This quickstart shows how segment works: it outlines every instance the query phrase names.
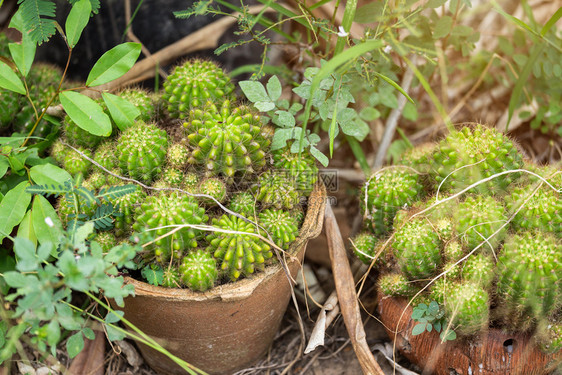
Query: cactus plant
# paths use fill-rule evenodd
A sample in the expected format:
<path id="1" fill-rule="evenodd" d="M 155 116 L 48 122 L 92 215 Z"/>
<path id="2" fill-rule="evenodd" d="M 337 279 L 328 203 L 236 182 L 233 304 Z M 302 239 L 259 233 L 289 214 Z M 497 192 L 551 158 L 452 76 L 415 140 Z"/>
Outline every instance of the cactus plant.
<path id="1" fill-rule="evenodd" d="M 450 287 L 450 295 L 445 304 L 445 309 L 448 315 L 450 316 L 455 327 L 455 331 L 465 335 L 470 335 L 478 333 L 487 327 L 489 323 L 489 296 L 487 291 L 477 284 L 466 282 L 465 283 L 455 284 Z"/>
<path id="2" fill-rule="evenodd" d="M 213 225 L 223 230 L 241 232 L 243 233 L 233 233 L 213 232 L 207 236 L 207 241 L 209 245 L 207 249 L 220 263 L 220 269 L 228 273 L 229 277 L 234 281 L 238 279 L 241 275 L 247 276 L 253 273 L 257 270 L 263 270 L 267 259 L 271 258 L 273 254 L 268 244 L 252 234 L 256 233 L 256 229 L 254 225 L 238 217 L 226 215 L 222 215 L 219 219 L 213 219 Z"/>
<path id="3" fill-rule="evenodd" d="M 285 174 L 274 171 L 268 171 L 260 175 L 257 183 L 253 188 L 257 201 L 261 202 L 264 207 L 273 207 L 277 209 L 292 209 L 300 203 L 300 196 L 294 184 L 288 179 L 287 179 Z"/>
<path id="4" fill-rule="evenodd" d="M 431 173 L 435 180 L 435 186 L 444 191 L 459 191 L 483 179 L 504 171 L 522 168 L 523 160 L 521 155 L 511 140 L 494 129 L 485 127 L 477 124 L 474 128 L 464 127 L 460 131 L 452 133 L 438 145 L 437 151 L 432 155 L 432 162 Z M 502 194 L 510 183 L 519 177 L 520 173 L 512 173 L 503 175 L 483 183 L 471 190 L 476 192 Z"/>
<path id="5" fill-rule="evenodd" d="M 149 122 L 155 117 L 156 113 L 155 107 L 152 98 L 149 93 L 139 88 L 129 88 L 120 92 L 119 95 L 122 98 L 128 101 L 136 107 L 140 111 L 140 115 L 137 119 L 145 122 Z"/>
<path id="6" fill-rule="evenodd" d="M 167 78 L 163 85 L 162 101 L 166 107 L 170 117 L 175 118 L 186 118 L 189 114 L 191 108 L 201 106 L 209 100 L 214 101 L 218 99 L 227 99 L 234 89 L 229 77 L 214 63 L 210 61 L 198 60 L 193 60 L 176 67 L 172 73 Z"/>
<path id="7" fill-rule="evenodd" d="M 265 156 L 270 144 L 270 139 L 263 136 L 261 132 L 262 124 L 258 115 L 251 111 L 248 107 L 240 106 L 236 107 L 230 101 L 226 100 L 220 106 L 210 102 L 202 109 L 191 110 L 190 121 L 183 124 L 186 129 L 187 140 L 192 150 L 188 163 L 203 166 L 207 176 L 220 175 L 225 176 L 228 182 L 232 182 L 235 174 L 247 175 L 260 170 L 265 166 L 266 162 Z"/>
<path id="8" fill-rule="evenodd" d="M 468 247 L 471 250 L 484 242 L 484 246 L 480 249 L 483 251 L 494 250 L 496 246 L 505 236 L 506 230 L 504 225 L 507 219 L 503 205 L 491 196 L 468 196 L 466 200 L 459 205 L 459 209 L 457 213 L 457 228 L 459 236 Z"/>
<path id="9" fill-rule="evenodd" d="M 135 218 L 136 209 L 146 200 L 147 196 L 143 189 L 136 189 L 134 192 L 123 196 L 116 199 L 112 199 L 111 202 L 116 208 L 117 206 L 119 215 L 115 217 L 115 234 L 120 237 L 129 234 L 132 228 Z"/>
<path id="10" fill-rule="evenodd" d="M 66 153 L 62 164 L 64 169 L 72 175 L 83 174 L 81 175 L 86 176 L 90 170 L 91 164 L 90 162 L 77 152 L 71 149 Z M 89 150 L 79 147 L 76 149 L 81 152 L 86 156 L 91 158 L 91 153 Z"/>
<path id="11" fill-rule="evenodd" d="M 216 267 L 216 260 L 207 252 L 201 249 L 193 251 L 183 258 L 179 270 L 180 277 L 183 284 L 187 286 L 192 290 L 202 292 L 213 287 L 218 277 L 218 271 Z"/>
<path id="12" fill-rule="evenodd" d="M 112 141 L 105 141 L 96 148 L 93 159 L 96 163 L 100 164 L 103 167 L 109 170 L 112 170 L 118 167 L 118 161 L 116 153 L 116 144 Z"/>
<path id="13" fill-rule="evenodd" d="M 355 254 L 363 263 L 367 264 L 371 264 L 376 252 L 377 238 L 368 232 L 364 232 L 357 235 L 353 240 L 353 245 L 352 247 Z"/>
<path id="14" fill-rule="evenodd" d="M 392 227 L 395 213 L 405 206 L 409 206 L 421 197 L 422 191 L 422 186 L 419 181 L 419 175 L 411 170 L 403 168 L 390 168 L 381 171 L 369 179 L 361 192 L 360 201 L 369 224 L 376 235 L 381 236 L 385 235 Z"/>
<path id="15" fill-rule="evenodd" d="M 295 240 L 298 235 L 298 223 L 295 217 L 292 216 L 290 212 L 286 211 L 266 209 L 258 214 L 258 224 L 262 225 L 269 234 L 276 245 L 285 250 L 288 250 L 290 244 L 295 241 Z"/>
<path id="16" fill-rule="evenodd" d="M 298 190 L 307 194 L 311 192 L 318 178 L 318 169 L 314 158 L 308 150 L 301 153 L 293 153 L 289 144 L 288 146 L 274 151 L 272 153 L 275 167 L 283 173 L 292 181 L 293 181 Z"/>
<path id="17" fill-rule="evenodd" d="M 168 148 L 167 155 L 167 163 L 171 168 L 182 169 L 187 166 L 189 157 L 189 150 L 183 144 L 179 143 L 174 143 Z"/>
<path id="18" fill-rule="evenodd" d="M 132 225 L 133 229 L 137 231 L 149 229 L 153 229 L 156 236 L 161 237 L 175 228 L 166 227 L 171 225 L 194 224 L 200 224 L 206 222 L 208 218 L 203 208 L 199 207 L 194 198 L 175 192 L 165 192 L 163 191 L 156 195 L 150 196 L 136 208 L 134 225 Z M 186 249 L 197 247 L 197 239 L 199 235 L 199 231 L 189 227 L 185 227 L 168 236 L 156 240 L 151 247 L 153 251 L 154 259 L 159 263 L 163 263 L 170 260 L 170 258 L 181 259 Z"/>
<path id="19" fill-rule="evenodd" d="M 399 273 L 391 273 L 383 276 L 379 279 L 378 284 L 381 291 L 386 295 L 398 297 L 412 297 L 418 290 L 405 276 Z"/>
<path id="20" fill-rule="evenodd" d="M 125 130 L 120 136 L 117 142 L 117 157 L 122 174 L 126 174 L 130 177 L 149 184 L 162 170 L 166 155 L 168 144 L 166 132 L 160 129 L 155 124 L 149 124 L 139 121 L 133 126 Z"/>
<path id="21" fill-rule="evenodd" d="M 202 197 L 199 199 L 205 204 L 209 206 L 215 206 L 217 201 L 222 204 L 225 200 L 227 195 L 227 186 L 221 179 L 217 178 L 206 178 L 199 183 L 197 190 L 200 194 L 205 194 L 215 199 L 206 198 Z"/>
<path id="22" fill-rule="evenodd" d="M 244 191 L 233 194 L 227 208 L 234 212 L 247 217 L 251 217 L 255 215 L 256 207 L 256 202 L 254 196 L 250 192 Z"/>
<path id="23" fill-rule="evenodd" d="M 166 268 L 163 270 L 162 281 L 162 285 L 163 287 L 172 288 L 177 288 L 181 286 L 181 279 L 179 270 L 174 267 L 168 267 L 170 268 Z"/>

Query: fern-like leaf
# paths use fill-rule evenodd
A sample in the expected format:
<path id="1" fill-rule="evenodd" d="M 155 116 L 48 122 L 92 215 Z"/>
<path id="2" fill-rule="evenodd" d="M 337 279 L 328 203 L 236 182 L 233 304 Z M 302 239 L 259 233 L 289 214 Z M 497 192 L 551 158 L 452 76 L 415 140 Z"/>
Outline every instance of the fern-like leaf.
<path id="1" fill-rule="evenodd" d="M 95 197 L 101 200 L 110 200 L 119 198 L 132 193 L 136 191 L 138 187 L 132 184 L 116 186 L 111 186 L 106 188 L 102 188 Z"/>
<path id="2" fill-rule="evenodd" d="M 55 17 L 55 5 L 54 1 L 48 0 L 18 0 L 18 4 L 20 4 L 20 9 L 22 13 L 24 26 L 28 32 L 32 40 L 40 45 L 44 42 L 48 41 L 52 35 L 56 32 L 55 24 L 55 20 L 47 17 Z"/>
<path id="3" fill-rule="evenodd" d="M 114 225 L 114 214 L 115 210 L 112 204 L 104 204 L 96 208 L 95 214 L 91 217 L 89 221 L 93 222 L 94 226 L 97 230 L 108 230 L 113 229 Z"/>
<path id="4" fill-rule="evenodd" d="M 90 207 L 94 205 L 100 204 L 99 200 L 96 197 L 90 190 L 84 187 L 81 186 L 75 189 L 76 193 L 80 195 L 83 199 L 85 204 Z"/>
<path id="5" fill-rule="evenodd" d="M 209 11 L 209 7 L 213 2 L 213 0 L 201 0 L 195 2 L 192 6 L 185 10 L 173 12 L 174 16 L 177 18 L 186 19 L 194 15 L 206 15 Z"/>
<path id="6" fill-rule="evenodd" d="M 63 195 L 69 194 L 69 193 L 73 192 L 73 187 L 70 180 L 61 185 L 48 184 L 42 185 L 31 185 L 26 188 L 26 192 L 30 194 L 38 194 L 43 195 L 46 197 L 53 196 L 57 197 Z"/>

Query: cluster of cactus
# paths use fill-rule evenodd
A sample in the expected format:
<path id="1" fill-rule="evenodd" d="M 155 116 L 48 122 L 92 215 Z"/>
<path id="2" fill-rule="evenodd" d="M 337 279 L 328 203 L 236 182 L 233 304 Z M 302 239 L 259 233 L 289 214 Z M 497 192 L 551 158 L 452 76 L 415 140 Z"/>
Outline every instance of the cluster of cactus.
<path id="1" fill-rule="evenodd" d="M 559 168 L 537 166 L 527 162 L 510 139 L 496 130 L 477 125 L 451 134 L 436 145 L 424 146 L 423 150 L 409 152 L 402 160 L 404 165 L 382 171 L 368 180 L 361 197 L 368 231 L 360 234 L 353 241 L 353 248 L 364 263 L 372 263 L 377 252 L 382 251 L 383 261 L 377 260 L 383 275 L 379 281 L 380 291 L 386 295 L 411 299 L 413 304 L 436 300 L 442 306 L 446 317 L 457 334 L 474 335 L 494 325 L 508 331 L 525 331 L 535 333 L 540 347 L 551 352 L 562 348 L 561 322 L 562 310 L 562 172 Z"/>
<path id="2" fill-rule="evenodd" d="M 130 127 L 122 130 L 114 126 L 111 136 L 104 138 L 91 135 L 66 118 L 61 138 L 52 145 L 51 155 L 61 166 L 83 181 L 82 186 L 94 191 L 136 180 L 150 187 L 110 200 L 116 213 L 111 231 L 100 233 L 96 237 L 105 246 L 112 241 L 118 242 L 136 232 L 150 233 L 151 240 L 145 243 L 139 261 L 151 275 L 160 271 L 159 277 L 149 277 L 154 284 L 169 287 L 186 287 L 200 293 L 222 282 L 247 277 L 274 262 L 274 248 L 287 251 L 296 239 L 304 216 L 302 202 L 317 181 L 318 168 L 309 154 L 291 153 L 288 147 L 269 154 L 272 134 L 270 127 L 264 124 L 257 113 L 248 107 L 237 104 L 229 78 L 215 63 L 194 59 L 175 69 L 164 84 L 164 93 L 158 98 L 137 90 L 126 90 L 118 94 L 140 109 L 141 114 Z M 65 216 L 73 211 L 62 202 L 59 209 L 59 216 Z M 67 143 L 83 154 L 77 153 Z"/>

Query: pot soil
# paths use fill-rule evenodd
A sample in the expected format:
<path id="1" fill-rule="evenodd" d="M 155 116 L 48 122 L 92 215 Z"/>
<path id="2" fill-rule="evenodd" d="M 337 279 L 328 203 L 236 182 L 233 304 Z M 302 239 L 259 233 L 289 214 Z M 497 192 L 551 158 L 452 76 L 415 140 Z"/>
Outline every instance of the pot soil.
<path id="1" fill-rule="evenodd" d="M 206 292 L 194 292 L 187 289 L 174 289 L 158 287 L 126 277 L 126 282 L 135 286 L 135 297 L 126 298 L 123 310 L 126 318 L 145 333 L 152 337 L 173 354 L 191 364 L 211 374 L 228 374 L 240 369 L 248 367 L 266 353 L 279 327 L 290 298 L 292 286 L 284 269 L 279 263 L 268 267 L 262 272 L 245 279 L 213 288 Z M 288 250 L 292 257 L 287 257 L 286 265 L 294 280 L 304 257 L 304 251 L 309 240 L 318 236 L 322 229 L 326 194 L 325 186 L 318 184 L 309 198 L 306 216 L 298 237 Z M 168 357 L 139 343 L 140 349 L 147 363 L 158 372 L 164 374 L 184 374 L 185 372 Z"/>
<path id="2" fill-rule="evenodd" d="M 408 299 L 385 296 L 379 292 L 378 303 L 378 311 L 385 329 L 392 340 L 396 339 L 396 349 L 412 362 L 419 366 L 423 369 L 423 374 L 450 375 L 538 375 L 547 374 L 554 370 L 561 360 L 561 353 L 549 354 L 544 353 L 535 347 L 531 334 L 508 334 L 498 329 L 490 329 L 484 334 L 472 338 L 458 339 L 441 344 L 438 332 L 425 332 L 416 336 L 411 336 L 412 328 L 418 323 L 411 319 L 412 307 L 407 307 Z"/>

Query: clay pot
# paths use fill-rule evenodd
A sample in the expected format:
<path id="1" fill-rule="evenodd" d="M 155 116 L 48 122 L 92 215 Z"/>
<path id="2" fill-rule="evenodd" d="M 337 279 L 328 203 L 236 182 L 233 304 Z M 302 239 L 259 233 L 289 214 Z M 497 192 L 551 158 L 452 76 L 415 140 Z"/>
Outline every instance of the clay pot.
<path id="1" fill-rule="evenodd" d="M 507 334 L 498 329 L 490 329 L 485 333 L 472 338 L 459 338 L 442 344 L 437 332 L 425 332 L 416 336 L 411 336 L 412 328 L 418 323 L 411 319 L 412 307 L 406 307 L 408 302 L 406 299 L 385 296 L 379 293 L 378 311 L 387 333 L 392 340 L 396 339 L 396 349 L 412 362 L 423 368 L 423 374 L 454 375 L 544 375 L 553 371 L 562 359 L 560 353 L 552 354 L 546 354 L 536 348 L 530 334 Z M 403 318 L 399 321 L 401 314 Z"/>
<path id="2" fill-rule="evenodd" d="M 279 327 L 290 298 L 292 285 L 281 265 L 277 264 L 266 268 L 265 272 L 257 273 L 251 277 L 217 287 L 202 293 L 193 292 L 187 289 L 174 289 L 158 287 L 129 278 L 125 281 L 135 286 L 135 297 L 126 297 L 124 310 L 126 318 L 176 356 L 197 367 L 211 374 L 228 374 L 240 369 L 248 367 L 266 353 Z M 305 219 L 298 238 L 292 245 L 289 252 L 293 257 L 287 257 L 287 266 L 294 279 L 301 265 L 308 240 L 319 235 L 322 228 L 326 194 L 324 186 L 319 184 L 311 194 Z M 139 345 L 144 358 L 153 369 L 162 374 L 186 374 L 183 370 L 166 356 L 144 345 Z"/>

